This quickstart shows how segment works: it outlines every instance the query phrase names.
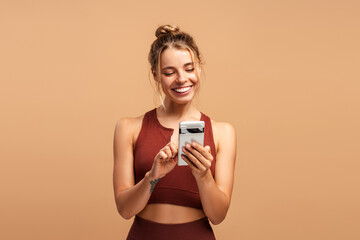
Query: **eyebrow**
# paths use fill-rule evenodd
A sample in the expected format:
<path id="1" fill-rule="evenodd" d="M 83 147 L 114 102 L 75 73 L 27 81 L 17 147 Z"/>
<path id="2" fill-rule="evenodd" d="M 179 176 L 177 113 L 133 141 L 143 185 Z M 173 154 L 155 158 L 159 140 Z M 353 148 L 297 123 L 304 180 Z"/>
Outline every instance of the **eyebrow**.
<path id="1" fill-rule="evenodd" d="M 170 66 L 168 67 L 162 68 L 161 71 L 163 71 L 169 69 L 174 69 L 174 67 Z M 184 66 L 185 67 L 190 66 L 188 65 L 192 65 L 195 63 L 191 62 L 187 62 L 189 63 L 185 63 Z"/>

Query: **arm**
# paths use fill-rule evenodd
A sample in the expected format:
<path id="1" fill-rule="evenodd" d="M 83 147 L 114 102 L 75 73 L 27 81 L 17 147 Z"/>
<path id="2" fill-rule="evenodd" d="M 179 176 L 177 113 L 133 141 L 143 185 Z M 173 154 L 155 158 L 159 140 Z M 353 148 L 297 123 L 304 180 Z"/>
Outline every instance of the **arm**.
<path id="1" fill-rule="evenodd" d="M 134 134 L 141 126 L 141 120 L 135 119 L 123 119 L 118 121 L 115 129 L 114 138 L 114 163 L 113 180 L 115 199 L 118 211 L 123 218 L 129 219 L 144 209 L 151 195 L 153 189 L 158 180 L 172 170 L 176 163 L 172 157 L 174 154 L 175 146 L 171 143 L 165 146 L 155 157 L 152 169 L 146 173 L 144 178 L 135 185 L 135 182 L 133 170 L 133 147 L 134 143 L 133 138 Z M 171 166 L 173 162 L 175 163 L 171 169 Z"/>
<path id="2" fill-rule="evenodd" d="M 236 154 L 236 138 L 235 129 L 230 124 L 222 123 L 218 123 L 219 144 L 216 159 L 217 157 L 215 172 L 215 180 L 213 177 L 210 170 L 212 159 L 210 152 L 210 148 L 208 146 L 202 147 L 197 144 L 193 144 L 187 147 L 188 152 L 187 153 L 188 158 L 183 158 L 189 165 L 192 169 L 192 171 L 197 183 L 202 204 L 205 213 L 213 224 L 219 224 L 225 219 L 230 203 L 233 185 L 234 173 Z"/>

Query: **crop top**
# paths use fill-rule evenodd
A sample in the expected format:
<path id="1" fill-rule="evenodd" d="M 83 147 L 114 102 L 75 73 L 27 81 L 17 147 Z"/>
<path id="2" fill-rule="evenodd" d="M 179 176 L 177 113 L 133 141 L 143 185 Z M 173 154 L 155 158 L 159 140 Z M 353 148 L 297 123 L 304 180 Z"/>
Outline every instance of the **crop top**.
<path id="1" fill-rule="evenodd" d="M 151 170 L 154 158 L 161 148 L 170 142 L 174 129 L 162 126 L 158 120 L 155 108 L 145 114 L 143 120 L 141 129 L 133 150 L 134 160 L 134 166 L 135 184 L 142 180 L 147 172 Z M 180 166 L 176 165 L 172 171 L 171 171 L 157 183 L 148 202 L 149 203 L 164 203 L 185 206 L 195 208 L 202 209 L 202 206 L 196 181 L 189 166 Z M 202 113 L 200 120 L 205 122 L 204 139 L 204 146 L 209 145 L 213 156 L 213 160 L 210 169 L 213 177 L 215 173 L 216 153 L 212 129 L 211 121 L 209 117 Z"/>

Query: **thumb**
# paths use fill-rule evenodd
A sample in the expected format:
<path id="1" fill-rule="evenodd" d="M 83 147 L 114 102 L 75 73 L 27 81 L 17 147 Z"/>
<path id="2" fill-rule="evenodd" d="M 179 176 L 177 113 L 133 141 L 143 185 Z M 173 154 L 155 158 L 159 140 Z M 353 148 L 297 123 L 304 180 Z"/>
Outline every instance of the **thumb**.
<path id="1" fill-rule="evenodd" d="M 207 150 L 210 154 L 211 150 L 210 145 L 209 147 L 208 145 L 204 147 L 206 151 Z"/>

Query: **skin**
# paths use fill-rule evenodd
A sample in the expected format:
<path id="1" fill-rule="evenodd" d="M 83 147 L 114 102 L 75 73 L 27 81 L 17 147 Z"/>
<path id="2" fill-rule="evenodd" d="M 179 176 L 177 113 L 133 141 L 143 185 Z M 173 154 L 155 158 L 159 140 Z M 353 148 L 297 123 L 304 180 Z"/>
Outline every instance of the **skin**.
<path id="1" fill-rule="evenodd" d="M 178 131 L 174 131 L 171 141 L 161 149 L 155 157 L 152 167 L 142 180 L 135 185 L 133 170 L 133 149 L 141 128 L 143 116 L 134 118 L 123 118 L 117 122 L 114 137 L 114 170 L 113 174 L 115 198 L 118 210 L 121 216 L 128 219 L 136 215 L 148 220 L 161 223 L 181 223 L 193 221 L 207 216 L 213 224 L 218 224 L 223 221 L 227 213 L 230 203 L 233 185 L 236 154 L 236 135 L 234 127 L 228 123 L 212 121 L 213 134 L 216 149 L 212 149 L 208 146 L 203 147 L 197 144 L 187 145 L 184 151 L 187 155 L 182 157 L 188 164 L 191 169 L 199 189 L 199 193 L 202 204 L 204 210 L 169 204 L 147 204 L 153 189 L 157 182 L 174 168 L 177 163 L 176 155 L 178 150 L 177 145 Z M 155 78 L 159 79 L 165 96 L 164 102 L 165 108 L 159 107 L 156 111 L 157 117 L 162 126 L 177 129 L 180 121 L 193 121 L 200 120 L 201 114 L 193 105 L 193 101 L 199 81 L 195 70 L 193 66 L 191 56 L 187 50 L 168 48 L 161 55 L 159 73 L 153 72 Z M 213 162 L 212 151 L 216 151 L 215 179 L 211 174 L 210 167 Z M 184 94 L 178 94 L 173 89 L 192 87 Z"/>

